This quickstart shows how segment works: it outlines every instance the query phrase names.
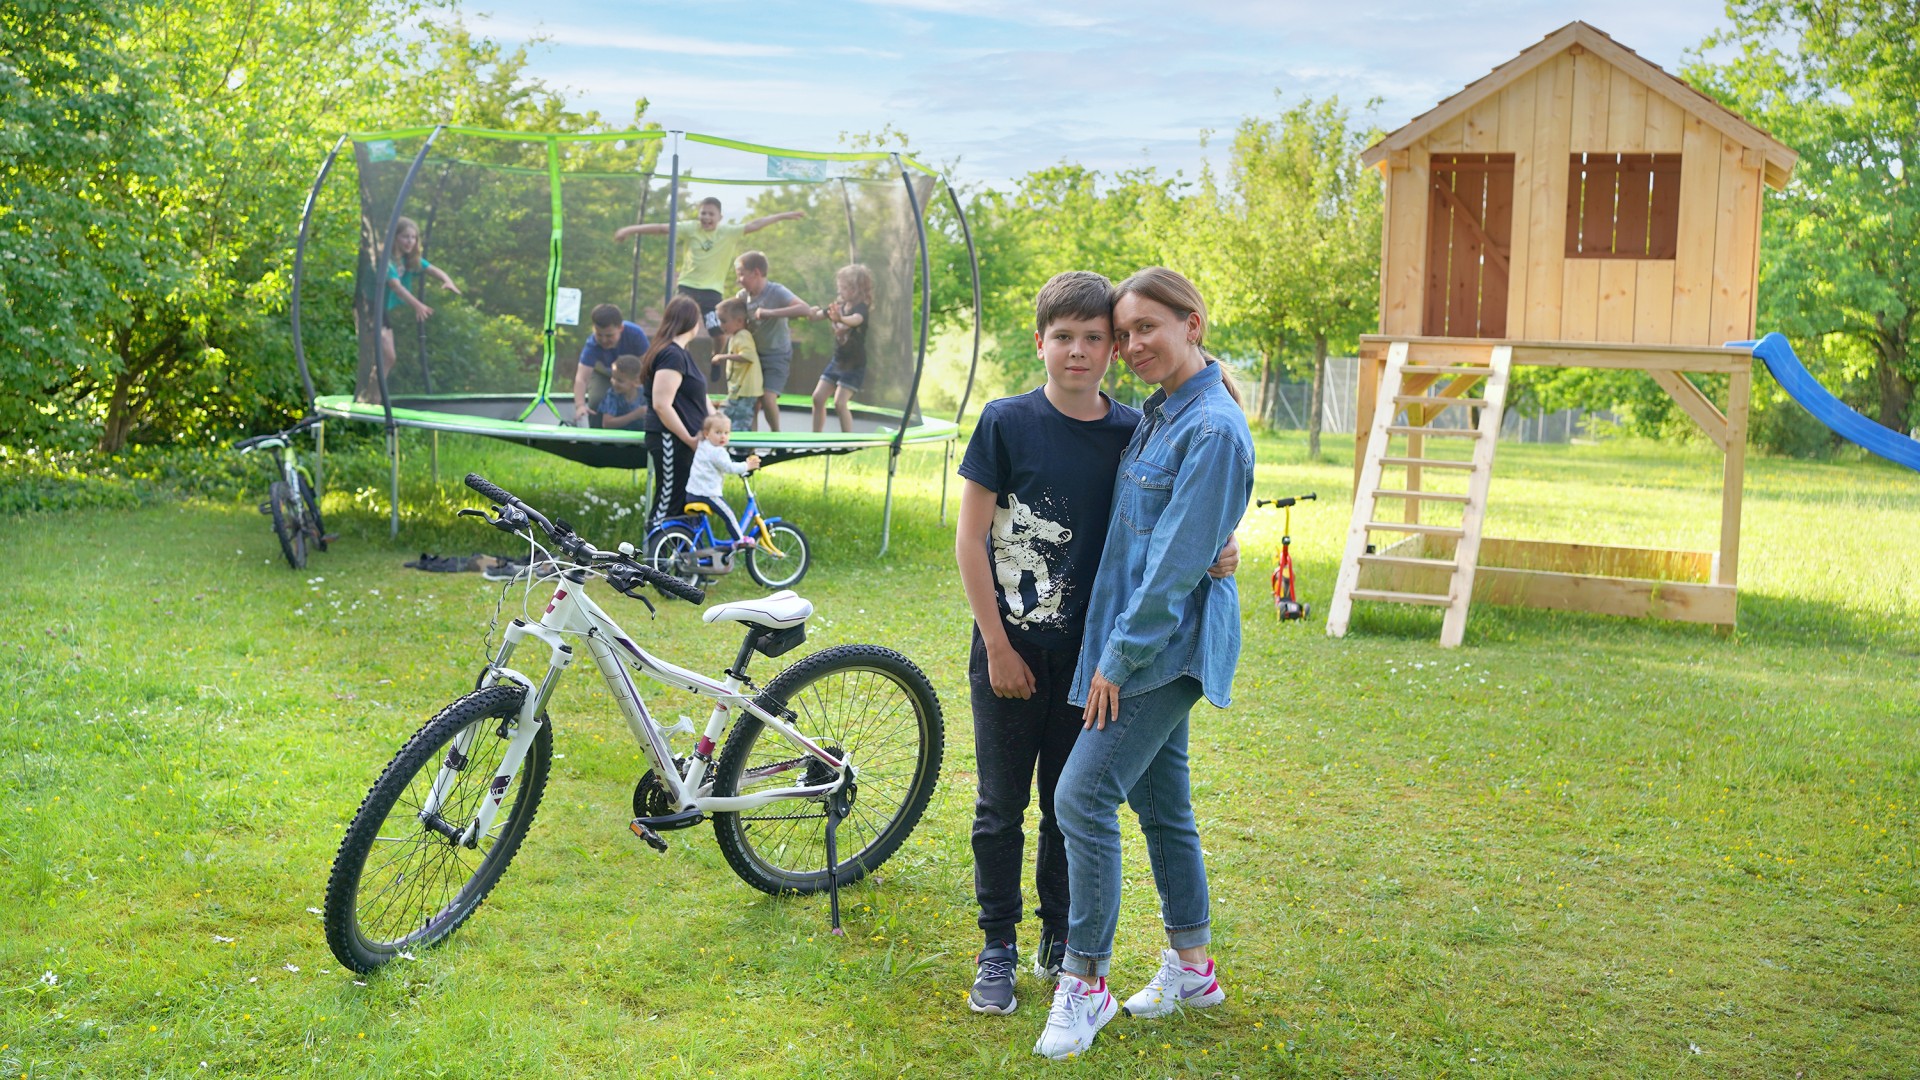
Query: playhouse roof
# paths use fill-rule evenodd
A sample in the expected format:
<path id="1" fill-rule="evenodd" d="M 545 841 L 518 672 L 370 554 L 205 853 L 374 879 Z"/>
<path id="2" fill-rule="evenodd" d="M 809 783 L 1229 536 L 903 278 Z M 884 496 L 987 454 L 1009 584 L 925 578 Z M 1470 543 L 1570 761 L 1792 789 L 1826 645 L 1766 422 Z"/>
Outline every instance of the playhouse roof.
<path id="1" fill-rule="evenodd" d="M 1649 61 L 1590 24 L 1574 20 L 1385 137 L 1362 153 L 1361 160 L 1369 166 L 1380 164 L 1390 152 L 1405 149 L 1548 60 L 1576 46 L 1582 46 L 1742 146 L 1760 153 L 1764 159 L 1763 180 L 1774 189 L 1784 188 L 1799 154 L 1691 85 Z"/>

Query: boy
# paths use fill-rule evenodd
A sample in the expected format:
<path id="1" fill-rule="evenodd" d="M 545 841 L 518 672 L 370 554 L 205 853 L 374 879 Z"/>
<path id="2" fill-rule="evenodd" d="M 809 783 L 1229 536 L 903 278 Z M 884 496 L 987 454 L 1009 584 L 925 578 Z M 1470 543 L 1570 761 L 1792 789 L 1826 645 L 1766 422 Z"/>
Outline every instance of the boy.
<path id="1" fill-rule="evenodd" d="M 1036 346 L 1046 369 L 1046 384 L 1036 391 L 991 402 L 983 409 L 958 471 L 964 479 L 955 554 L 975 625 L 969 669 L 976 746 L 977 800 L 972 834 L 979 922 L 986 944 L 976 959 L 976 979 L 968 1001 L 974 1011 L 1005 1016 L 1017 1007 L 1013 973 L 1018 964 L 1015 930 L 1022 909 L 1023 817 L 1037 763 L 1041 818 L 1035 876 L 1042 930 L 1033 973 L 1044 980 L 1058 976 L 1064 958 L 1069 895 L 1064 841 L 1053 815 L 1053 791 L 1082 726 L 1083 711 L 1068 701 L 1084 627 L 1086 602 L 1104 545 L 1118 465 L 1142 413 L 1107 397 L 1098 389 L 1115 353 L 1108 280 L 1097 274 L 1079 271 L 1055 275 L 1036 297 Z M 1238 565 L 1237 543 L 1230 540 L 1211 573 L 1229 576 Z"/>
<path id="2" fill-rule="evenodd" d="M 764 412 L 770 430 L 780 431 L 778 396 L 785 389 L 792 357 L 791 338 L 787 319 L 808 316 L 813 309 L 783 285 L 768 280 L 769 265 L 766 256 L 758 251 L 747 251 L 735 261 L 736 279 L 742 289 L 738 296 L 748 308 L 748 324 L 760 358 Z"/>
<path id="3" fill-rule="evenodd" d="M 676 246 L 685 252 L 684 270 L 677 277 L 677 293 L 693 298 L 698 304 L 709 333 L 716 342 L 723 334 L 716 317 L 716 308 L 727 285 L 727 276 L 744 237 L 776 223 L 804 218 L 806 211 L 798 210 L 769 215 L 740 224 L 722 224 L 722 202 L 714 197 L 705 197 L 698 205 L 696 220 L 682 221 L 670 226 L 666 223 L 635 224 L 617 229 L 614 235 L 616 242 L 640 234 L 663 235 L 672 229 Z M 716 371 L 710 381 L 722 382 L 724 373 Z"/>
<path id="4" fill-rule="evenodd" d="M 746 328 L 748 315 L 746 303 L 737 297 L 729 297 L 718 304 L 716 310 L 721 329 L 727 338 L 726 352 L 714 356 L 715 363 L 728 363 L 730 372 L 729 399 L 723 410 L 735 428 L 750 432 L 756 429 L 758 414 L 762 407 L 763 385 L 758 351 L 751 334 Z"/>
<path id="5" fill-rule="evenodd" d="M 649 406 L 641 384 L 642 356 L 622 355 L 613 362 L 609 389 L 599 404 L 600 426 L 605 428 L 626 429 L 642 429 Z"/>
<path id="6" fill-rule="evenodd" d="M 573 421 L 576 426 L 597 426 L 587 403 L 597 404 L 604 399 L 611 384 L 611 368 L 617 358 L 623 355 L 644 356 L 650 345 L 647 334 L 640 326 L 625 320 L 620 308 L 612 304 L 600 304 L 590 314 L 592 329 L 591 338 L 582 346 L 573 380 L 574 413 Z"/>

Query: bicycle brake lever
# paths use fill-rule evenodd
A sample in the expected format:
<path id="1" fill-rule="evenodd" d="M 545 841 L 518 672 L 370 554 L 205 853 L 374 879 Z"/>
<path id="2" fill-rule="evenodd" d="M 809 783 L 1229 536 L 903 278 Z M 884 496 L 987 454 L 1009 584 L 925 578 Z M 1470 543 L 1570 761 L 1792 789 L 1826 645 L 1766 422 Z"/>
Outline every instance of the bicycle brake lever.
<path id="1" fill-rule="evenodd" d="M 463 508 L 458 511 L 457 516 L 463 517 L 472 516 L 486 519 L 490 516 L 484 511 L 472 508 Z"/>

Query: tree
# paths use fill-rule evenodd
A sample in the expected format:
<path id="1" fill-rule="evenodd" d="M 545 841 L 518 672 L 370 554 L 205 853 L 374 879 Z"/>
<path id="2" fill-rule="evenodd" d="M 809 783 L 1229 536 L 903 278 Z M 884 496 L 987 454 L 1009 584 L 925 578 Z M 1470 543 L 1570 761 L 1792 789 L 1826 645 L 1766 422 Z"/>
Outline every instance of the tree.
<path id="1" fill-rule="evenodd" d="M 1825 363 L 1834 376 L 1871 378 L 1879 423 L 1903 431 L 1920 420 L 1914 404 L 1920 373 L 1914 322 L 1920 307 L 1920 149 L 1920 55 L 1912 46 L 1920 31 L 1920 9 L 1911 4 L 1870 0 L 1737 0 L 1728 7 L 1734 26 L 1707 39 L 1702 49 L 1736 46 L 1740 54 L 1724 64 L 1699 63 L 1687 69 L 1689 77 L 1803 155 L 1787 191 L 1768 194 L 1761 274 L 1761 321 L 1810 345 L 1809 363 Z"/>
<path id="2" fill-rule="evenodd" d="M 279 415 L 300 396 L 284 319 L 296 215 L 332 132 L 426 120 L 562 131 L 592 129 L 600 117 L 566 110 L 564 94 L 525 76 L 526 54 L 471 35 L 460 24 L 428 20 L 438 4 L 420 0 L 211 0 L 191 5 L 69 0 L 25 0 L 0 10 L 0 282 L 0 421 L 28 444 L 76 445 L 88 437 L 106 452 L 131 441 L 200 438 Z M 317 235 L 311 265 L 352 267 L 356 234 Z M 351 279 L 320 285 L 351 295 Z M 351 342 L 336 367 L 351 374 Z M 335 185 L 334 198 L 350 203 L 349 185 Z"/>
<path id="3" fill-rule="evenodd" d="M 1191 253 L 1226 342 L 1249 348 L 1260 357 L 1259 408 L 1263 419 L 1274 420 L 1275 384 L 1284 369 L 1309 374 L 1312 381 L 1309 427 L 1309 456 L 1319 458 L 1326 360 L 1331 345 L 1347 346 L 1376 321 L 1381 191 L 1378 179 L 1360 165 L 1357 154 L 1372 138 L 1351 128 L 1347 111 L 1333 98 L 1318 103 L 1306 99 L 1276 119 L 1246 118 L 1235 132 L 1224 188 L 1207 172 L 1191 211 L 1196 226 L 1185 233 L 1203 246 Z"/>

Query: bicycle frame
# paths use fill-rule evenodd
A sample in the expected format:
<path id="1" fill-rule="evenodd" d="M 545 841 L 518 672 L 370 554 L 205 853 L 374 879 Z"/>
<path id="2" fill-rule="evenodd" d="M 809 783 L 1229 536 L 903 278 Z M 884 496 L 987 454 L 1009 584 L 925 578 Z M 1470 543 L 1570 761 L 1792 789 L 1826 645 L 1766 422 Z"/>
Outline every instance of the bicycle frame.
<path id="1" fill-rule="evenodd" d="M 761 548 L 776 557 L 784 557 L 784 553 L 772 544 L 772 526 L 782 521 L 781 517 L 762 517 L 752 485 L 742 477 L 748 496 L 747 502 L 739 517 L 742 535 L 723 541 L 713 532 L 712 523 L 714 513 L 702 500 L 689 499 L 689 507 L 701 507 L 693 528 L 695 545 L 700 548 L 720 549 L 723 542 L 729 551 L 745 536 L 755 536 Z M 649 540 L 675 518 L 668 520 L 648 531 Z"/>
<path id="2" fill-rule="evenodd" d="M 538 623 L 512 619 L 499 651 L 490 664 L 486 684 L 514 683 L 527 691 L 509 743 L 475 820 L 464 827 L 437 824 L 439 809 L 469 753 L 478 727 L 457 737 L 420 811 L 421 819 L 453 839 L 470 848 L 486 835 L 537 732 L 542 712 L 559 678 L 576 658 L 569 637 L 585 638 L 589 653 L 619 705 L 630 730 L 673 797 L 676 811 L 705 813 L 748 811 L 782 800 L 819 798 L 840 789 L 852 767 L 847 759 L 838 759 L 794 728 L 785 718 L 762 709 L 742 690 L 745 660 L 718 682 L 664 660 L 639 647 L 585 592 L 586 573 L 577 569 L 563 576 Z M 794 786 L 723 798 L 712 798 L 706 774 L 733 709 L 754 717 L 792 743 L 799 750 L 835 770 L 835 779 L 822 784 Z M 662 727 L 653 719 L 631 676 L 632 672 L 715 701 L 684 776 L 676 768 Z M 548 669 L 539 682 L 506 665 L 521 644 L 530 639 L 548 646 Z M 759 773 L 764 776 L 801 765 L 804 758 Z"/>

